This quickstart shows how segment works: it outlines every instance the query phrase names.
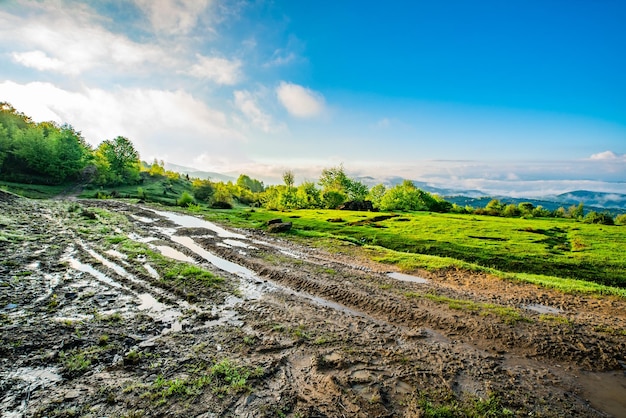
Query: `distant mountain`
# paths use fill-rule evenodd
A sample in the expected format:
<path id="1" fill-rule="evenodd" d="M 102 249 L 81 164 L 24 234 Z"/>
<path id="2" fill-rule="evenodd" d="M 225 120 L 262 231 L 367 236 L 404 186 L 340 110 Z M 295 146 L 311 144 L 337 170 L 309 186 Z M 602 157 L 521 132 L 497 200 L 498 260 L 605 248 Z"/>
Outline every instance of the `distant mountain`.
<path id="1" fill-rule="evenodd" d="M 167 170 L 189 175 L 191 177 L 203 179 L 209 179 L 215 181 L 222 181 L 226 182 L 231 181 L 235 181 L 237 178 L 219 173 L 198 170 L 194 168 L 178 165 L 166 162 L 165 165 L 165 169 Z"/>
<path id="2" fill-rule="evenodd" d="M 592 206 L 606 208 L 613 208 L 626 209 L 626 194 L 610 193 L 597 192 L 581 190 L 561 194 L 555 197 L 558 201 L 565 202 L 581 202 L 586 206 Z"/>
<path id="3" fill-rule="evenodd" d="M 472 197 L 460 195 L 444 196 L 447 201 L 463 206 L 469 205 L 475 208 L 484 207 L 493 199 L 497 199 L 506 204 L 513 204 L 517 205 L 523 202 L 528 202 L 535 206 L 541 206 L 549 210 L 554 210 L 560 207 L 567 208 L 572 205 L 577 205 L 582 202 L 586 213 L 590 211 L 603 212 L 607 211 L 614 216 L 622 213 L 626 213 L 626 195 L 615 194 L 585 191 L 577 191 L 554 196 L 547 196 L 539 199 L 525 198 L 516 198 L 505 196 L 492 196 Z"/>
<path id="4" fill-rule="evenodd" d="M 437 194 L 441 196 L 448 196 L 459 195 L 471 197 L 482 197 L 487 196 L 484 192 L 477 190 L 467 190 L 442 188 L 431 186 L 427 183 L 413 180 L 413 184 L 420 189 L 433 194 Z M 376 178 L 369 176 L 355 177 L 355 179 L 370 187 L 381 183 L 388 187 L 392 187 L 402 183 L 405 179 L 401 177 L 390 177 L 382 179 Z"/>

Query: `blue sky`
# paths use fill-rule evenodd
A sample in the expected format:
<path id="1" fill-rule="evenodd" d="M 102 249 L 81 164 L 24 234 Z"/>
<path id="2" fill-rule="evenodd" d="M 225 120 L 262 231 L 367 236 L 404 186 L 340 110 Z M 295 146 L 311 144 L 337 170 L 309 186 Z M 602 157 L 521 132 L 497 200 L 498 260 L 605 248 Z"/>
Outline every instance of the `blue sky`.
<path id="1" fill-rule="evenodd" d="M 236 174 L 244 172 L 268 181 L 278 181 L 283 170 L 294 170 L 297 181 L 316 178 L 322 168 L 343 164 L 350 175 L 383 179 L 394 176 L 427 182 L 437 186 L 525 196 L 534 196 L 580 189 L 626 193 L 626 3 L 618 0 L 592 1 L 292 1 L 184 0 L 36 1 L 0 0 L 0 101 L 7 101 L 35 119 L 72 123 L 93 145 L 121 134 L 132 139 L 144 160 L 159 159 L 204 170 Z"/>

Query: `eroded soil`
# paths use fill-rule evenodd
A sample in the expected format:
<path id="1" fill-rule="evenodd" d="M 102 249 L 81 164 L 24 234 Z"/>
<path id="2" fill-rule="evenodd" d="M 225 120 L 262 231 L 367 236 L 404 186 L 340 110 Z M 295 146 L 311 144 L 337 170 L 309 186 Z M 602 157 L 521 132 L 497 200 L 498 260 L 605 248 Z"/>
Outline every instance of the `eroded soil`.
<path id="1" fill-rule="evenodd" d="M 461 416 L 626 416 L 626 302 L 617 299 L 566 295 L 532 286 L 460 271 L 416 272 L 418 277 L 388 276 L 391 267 L 367 261 L 361 248 L 342 242 L 330 250 L 308 247 L 257 231 L 226 231 L 189 216 L 168 213 L 161 209 L 112 201 L 34 201 L 0 193 L 0 408 L 3 417 L 57 416 L 312 417 L 420 417 L 448 408 Z M 184 267 L 192 265 L 215 274 L 210 277 Z"/>

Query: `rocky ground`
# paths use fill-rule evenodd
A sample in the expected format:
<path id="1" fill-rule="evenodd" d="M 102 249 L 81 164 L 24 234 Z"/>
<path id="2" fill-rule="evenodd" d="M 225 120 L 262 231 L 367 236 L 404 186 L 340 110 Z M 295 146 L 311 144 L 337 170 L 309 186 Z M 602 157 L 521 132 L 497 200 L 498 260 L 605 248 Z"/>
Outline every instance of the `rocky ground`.
<path id="1" fill-rule="evenodd" d="M 218 417 L 553 416 L 626 417 L 626 302 L 618 299 L 566 295 L 533 286 L 460 271 L 420 272 L 415 276 L 389 275 L 391 267 L 367 261 L 361 248 L 345 242 L 326 250 L 292 242 L 259 231 L 225 230 L 191 216 L 173 214 L 157 208 L 113 201 L 33 201 L 0 192 L 0 409 L 3 417 L 36 416 L 148 417 L 153 416 Z"/>

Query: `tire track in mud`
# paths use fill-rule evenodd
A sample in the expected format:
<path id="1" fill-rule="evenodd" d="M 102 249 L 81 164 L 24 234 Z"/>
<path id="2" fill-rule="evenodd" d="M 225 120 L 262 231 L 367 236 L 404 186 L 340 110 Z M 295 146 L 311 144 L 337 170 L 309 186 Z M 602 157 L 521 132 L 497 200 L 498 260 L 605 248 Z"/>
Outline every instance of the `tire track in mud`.
<path id="1" fill-rule="evenodd" d="M 626 350 L 626 343 L 587 335 L 581 330 L 571 329 L 563 331 L 535 322 L 528 324 L 524 320 L 512 326 L 499 319 L 488 320 L 476 313 L 456 312 L 424 299 L 408 300 L 405 296 L 389 292 L 381 293 L 371 286 L 369 291 L 359 289 L 358 284 L 351 283 L 349 287 L 330 276 L 317 274 L 320 278 L 316 280 L 313 265 L 305 259 L 300 259 L 299 272 L 293 273 L 286 270 L 295 270 L 279 266 L 275 267 L 258 258 L 242 255 L 227 248 L 216 246 L 213 240 L 201 238 L 197 240 L 199 244 L 222 257 L 253 270 L 261 277 L 299 291 L 303 291 L 332 301 L 375 318 L 397 326 L 412 329 L 429 328 L 437 332 L 455 335 L 478 348 L 500 354 L 508 353 L 571 362 L 590 370 L 612 370 L 620 368 L 620 360 Z M 376 276 L 357 269 L 335 262 L 335 266 L 349 276 L 364 276 L 376 280 Z M 545 332 L 532 331 L 531 327 L 543 327 Z M 593 344 L 582 345 L 581 339 L 592 340 Z"/>

